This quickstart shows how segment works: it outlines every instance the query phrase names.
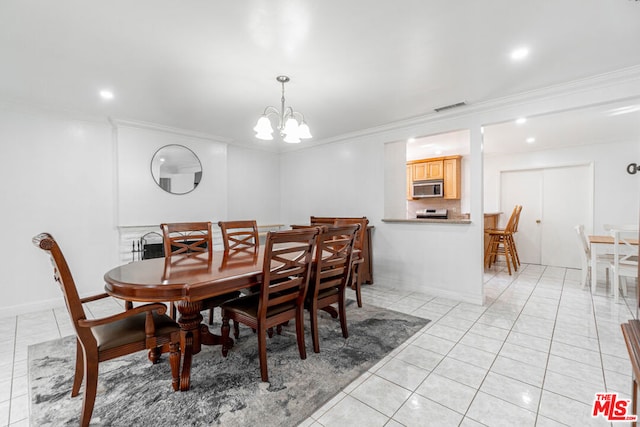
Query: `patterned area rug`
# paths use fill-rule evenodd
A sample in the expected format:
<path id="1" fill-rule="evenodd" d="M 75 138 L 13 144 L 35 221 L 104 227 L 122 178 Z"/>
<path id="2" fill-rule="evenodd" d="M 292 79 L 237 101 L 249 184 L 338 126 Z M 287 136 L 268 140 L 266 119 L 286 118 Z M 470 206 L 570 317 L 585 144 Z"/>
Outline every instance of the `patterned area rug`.
<path id="1" fill-rule="evenodd" d="M 338 321 L 323 312 L 320 321 L 320 353 L 313 352 L 307 320 L 305 332 L 307 336 L 307 360 L 301 360 L 297 350 L 294 322 L 283 328 L 282 334 L 267 340 L 269 383 L 263 383 L 260 379 L 256 337 L 249 328 L 241 327 L 240 336 L 227 358 L 222 358 L 219 346 L 205 347 L 193 360 L 190 391 L 186 392 L 172 392 L 168 356 L 164 354 L 160 364 L 151 365 L 144 351 L 100 364 L 97 396 L 91 426 L 197 426 L 212 425 L 235 426 L 295 426 L 304 420 L 351 382 L 428 323 L 429 320 L 371 306 L 359 308 L 350 299 L 347 311 L 349 338 L 343 340 Z M 33 426 L 78 426 L 83 394 L 70 398 L 75 356 L 75 337 L 65 338 L 29 346 L 30 421 Z M 219 325 L 213 324 L 214 331 L 219 332 Z"/>

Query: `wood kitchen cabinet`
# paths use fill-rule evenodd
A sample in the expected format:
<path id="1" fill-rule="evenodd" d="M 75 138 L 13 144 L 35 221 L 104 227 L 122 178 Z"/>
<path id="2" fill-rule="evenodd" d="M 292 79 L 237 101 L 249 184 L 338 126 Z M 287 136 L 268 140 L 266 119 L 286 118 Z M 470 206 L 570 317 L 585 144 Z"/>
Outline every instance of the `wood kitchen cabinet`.
<path id="1" fill-rule="evenodd" d="M 412 180 L 415 181 L 437 179 L 443 179 L 443 160 L 435 160 L 433 161 L 427 161 L 415 163 L 412 166 Z"/>
<path id="2" fill-rule="evenodd" d="M 417 181 L 442 179 L 444 184 L 444 199 L 457 200 L 461 198 L 461 156 L 447 156 L 445 157 L 424 159 L 407 162 L 407 199 L 412 201 L 412 182 Z"/>
<path id="3" fill-rule="evenodd" d="M 444 189 L 444 199 L 452 199 L 456 200 L 461 198 L 461 157 L 459 156 L 445 158 L 443 161 L 443 165 L 444 173 L 443 171 Z"/>
<path id="4" fill-rule="evenodd" d="M 412 182 L 413 180 L 412 175 L 413 177 L 412 170 L 412 165 L 407 165 L 406 168 L 406 194 L 407 200 L 412 200 Z"/>

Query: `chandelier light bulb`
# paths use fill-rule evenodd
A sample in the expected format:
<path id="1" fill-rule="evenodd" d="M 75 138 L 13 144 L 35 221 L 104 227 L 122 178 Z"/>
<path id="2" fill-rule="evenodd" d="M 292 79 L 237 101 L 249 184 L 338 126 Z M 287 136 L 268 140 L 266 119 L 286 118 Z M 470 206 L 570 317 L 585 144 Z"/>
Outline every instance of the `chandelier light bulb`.
<path id="1" fill-rule="evenodd" d="M 270 121 L 266 115 L 262 115 L 258 120 L 256 125 L 253 129 L 256 133 L 260 134 L 269 133 L 269 134 L 273 132 L 273 129 Z"/>
<path id="2" fill-rule="evenodd" d="M 303 121 L 298 128 L 298 134 L 299 138 L 303 139 L 307 139 L 312 138 L 308 125 Z"/>
<path id="3" fill-rule="evenodd" d="M 301 141 L 299 137 L 294 133 L 292 134 L 286 134 L 286 135 L 283 140 L 283 141 L 287 143 L 300 143 Z"/>
<path id="4" fill-rule="evenodd" d="M 273 136 L 272 133 L 262 133 L 258 132 L 255 136 L 259 139 L 262 140 L 273 140 Z"/>
<path id="5" fill-rule="evenodd" d="M 296 119 L 292 117 L 290 117 L 286 120 L 284 128 L 283 131 L 286 135 L 293 134 L 297 135 L 298 133 L 298 129 L 299 125 Z"/>

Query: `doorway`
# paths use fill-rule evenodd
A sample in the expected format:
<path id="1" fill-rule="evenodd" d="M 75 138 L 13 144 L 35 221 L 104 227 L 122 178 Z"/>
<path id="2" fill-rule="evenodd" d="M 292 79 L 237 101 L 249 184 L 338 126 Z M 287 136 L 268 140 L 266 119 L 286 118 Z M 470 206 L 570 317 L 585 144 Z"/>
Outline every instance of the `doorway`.
<path id="1" fill-rule="evenodd" d="M 502 211 L 507 218 L 517 203 L 523 206 L 520 218 L 519 227 L 515 237 L 519 255 L 522 262 L 527 263 L 572 268 L 581 268 L 580 254 L 576 249 L 576 234 L 574 228 L 577 224 L 584 224 L 589 231 L 592 227 L 593 219 L 593 164 L 584 164 L 536 169 L 508 171 L 500 171 L 500 203 Z"/>

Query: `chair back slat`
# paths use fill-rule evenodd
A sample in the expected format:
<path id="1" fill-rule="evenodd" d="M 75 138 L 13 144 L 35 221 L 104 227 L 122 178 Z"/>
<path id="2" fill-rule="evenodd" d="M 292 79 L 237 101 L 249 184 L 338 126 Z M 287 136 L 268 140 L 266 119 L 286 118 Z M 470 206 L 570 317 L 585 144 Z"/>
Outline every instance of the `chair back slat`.
<path id="1" fill-rule="evenodd" d="M 349 283 L 349 278 L 356 239 L 361 227 L 358 223 L 334 227 L 324 230 L 319 236 L 315 254 L 316 261 L 312 284 L 312 289 L 313 295 L 309 295 L 309 298 L 317 298 L 319 291 L 333 287 L 337 287 L 340 291 Z"/>
<path id="2" fill-rule="evenodd" d="M 610 232 L 614 239 L 614 265 L 638 265 L 638 252 L 637 245 L 633 245 L 630 241 L 630 239 L 638 239 L 638 226 L 609 226 Z"/>
<path id="3" fill-rule="evenodd" d="M 266 239 L 260 300 L 258 308 L 259 317 L 265 318 L 268 307 L 291 302 L 302 305 L 306 294 L 310 276 L 312 258 L 319 229 L 314 227 L 305 229 L 269 232 Z"/>
<path id="4" fill-rule="evenodd" d="M 519 219 L 519 205 L 516 205 L 513 210 L 511 214 L 505 227 L 505 231 L 513 233 L 516 228 L 516 224 Z"/>
<path id="5" fill-rule="evenodd" d="M 225 251 L 259 247 L 259 237 L 257 224 L 255 220 L 242 220 L 240 221 L 219 221 L 218 224 L 221 230 L 224 247 Z"/>
<path id="6" fill-rule="evenodd" d="M 582 262 L 588 264 L 591 256 L 589 244 L 584 230 L 584 226 L 581 224 L 575 226 L 577 237 L 577 242 L 579 246 Z"/>
<path id="7" fill-rule="evenodd" d="M 207 253 L 211 256 L 213 252 L 212 227 L 211 222 L 190 222 L 188 223 L 164 223 L 160 226 L 163 233 L 165 257 L 170 257 L 171 255 L 197 253 Z"/>
<path id="8" fill-rule="evenodd" d="M 516 205 L 515 211 L 515 215 L 513 227 L 513 233 L 516 233 L 518 230 L 519 221 L 520 217 L 520 214 L 522 210 L 522 205 Z"/>

